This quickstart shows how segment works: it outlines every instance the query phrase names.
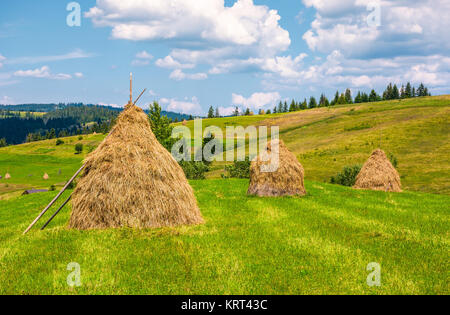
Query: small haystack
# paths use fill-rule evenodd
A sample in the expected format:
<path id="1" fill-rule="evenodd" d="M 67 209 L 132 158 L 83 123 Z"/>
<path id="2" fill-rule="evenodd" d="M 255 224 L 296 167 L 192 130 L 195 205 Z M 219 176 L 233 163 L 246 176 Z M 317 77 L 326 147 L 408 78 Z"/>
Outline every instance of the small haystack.
<path id="1" fill-rule="evenodd" d="M 187 122 L 185 118 L 182 122 L 182 125 L 185 126 L 187 125 Z"/>
<path id="2" fill-rule="evenodd" d="M 43 176 L 44 181 L 45 180 L 48 180 L 49 178 L 49 176 L 46 172 Z"/>
<path id="3" fill-rule="evenodd" d="M 294 154 L 290 152 L 284 144 L 282 140 L 273 140 L 267 144 L 267 151 L 260 153 L 260 156 L 252 161 L 250 169 L 250 183 L 248 191 L 248 195 L 267 196 L 305 195 L 306 191 L 304 185 L 304 170 Z M 268 167 L 271 163 L 270 157 L 272 154 L 276 154 L 276 147 L 279 146 L 279 159 L 278 168 L 273 169 L 272 171 L 264 172 L 262 171 L 262 167 Z"/>
<path id="4" fill-rule="evenodd" d="M 198 224 L 203 222 L 195 197 L 182 169 L 167 150 L 159 144 L 152 131 L 149 122 L 148 117 L 143 110 L 132 104 L 128 104 L 120 115 L 110 134 L 95 151 L 88 155 L 84 172 L 78 183 L 73 195 L 72 210 L 69 227 L 77 229 L 97 229 L 123 227 L 152 228 L 167 226 Z"/>
<path id="5" fill-rule="evenodd" d="M 366 189 L 387 191 L 394 192 L 401 192 L 401 185 L 400 176 L 389 160 L 384 151 L 377 149 L 371 155 L 362 168 L 356 179 L 356 182 L 353 188 L 362 189 Z"/>
<path id="6" fill-rule="evenodd" d="M 5 174 L 5 179 L 10 179 L 11 177 L 12 176 L 8 173 Z"/>

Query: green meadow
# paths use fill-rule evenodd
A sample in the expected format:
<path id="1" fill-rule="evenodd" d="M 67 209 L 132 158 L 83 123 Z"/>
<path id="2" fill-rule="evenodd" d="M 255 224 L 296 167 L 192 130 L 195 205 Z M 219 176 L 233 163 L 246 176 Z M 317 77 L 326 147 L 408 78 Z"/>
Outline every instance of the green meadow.
<path id="1" fill-rule="evenodd" d="M 58 202 L 25 237 L 21 233 L 57 192 L 20 196 L 25 189 L 55 186 L 58 191 L 80 166 L 84 157 L 100 143 L 104 135 L 63 138 L 64 144 L 56 146 L 57 139 L 0 148 L 0 175 L 11 174 L 11 180 L 0 179 L 0 294 L 290 294 L 449 294 L 448 278 L 450 179 L 450 95 L 394 101 L 347 105 L 281 114 L 203 120 L 203 127 L 214 125 L 224 129 L 228 126 L 280 126 L 280 136 L 305 168 L 307 197 L 260 198 L 246 196 L 248 180 L 219 179 L 225 163 L 214 163 L 207 180 L 191 182 L 206 224 L 196 226 L 137 230 L 124 228 L 99 231 L 77 231 L 66 229 L 70 213 L 70 203 L 43 232 L 38 229 L 71 192 L 66 192 Z M 362 164 L 377 146 L 397 157 L 404 193 L 361 191 L 327 183 L 346 165 Z M 81 287 L 70 288 L 67 284 L 67 264 L 75 262 L 81 266 Z M 366 269 L 371 261 L 381 265 L 381 287 L 369 287 L 365 281 L 369 273 Z M 83 153 L 76 156 L 74 148 L 78 142 L 84 145 Z M 51 177 L 46 181 L 41 178 L 46 172 Z"/>
<path id="2" fill-rule="evenodd" d="M 393 193 L 358 191 L 339 186 L 306 181 L 307 197 L 259 198 L 246 196 L 247 180 L 227 180 L 191 181 L 202 213 L 206 221 L 205 225 L 149 230 L 122 229 L 99 231 L 76 231 L 67 229 L 70 207 L 66 208 L 44 232 L 36 228 L 24 237 L 22 232 L 37 214 L 53 197 L 52 193 L 25 196 L 0 202 L 0 294 L 298 294 L 448 294 L 448 245 L 449 218 L 448 211 L 450 196 L 409 192 Z M 68 276 L 67 264 L 77 262 L 81 268 L 81 287 L 70 288 L 65 281 Z M 365 281 L 370 272 L 366 268 L 371 261 L 381 265 L 381 287 L 369 287 Z M 49 213 L 41 221 L 39 227 L 47 220 Z"/>

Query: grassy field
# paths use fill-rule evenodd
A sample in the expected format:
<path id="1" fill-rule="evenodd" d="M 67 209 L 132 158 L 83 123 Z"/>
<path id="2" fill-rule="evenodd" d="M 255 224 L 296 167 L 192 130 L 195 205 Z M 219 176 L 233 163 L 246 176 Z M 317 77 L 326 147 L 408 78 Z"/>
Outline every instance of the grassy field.
<path id="1" fill-rule="evenodd" d="M 308 196 L 301 198 L 259 198 L 246 196 L 248 180 L 208 180 L 191 182 L 207 224 L 198 226 L 144 230 L 123 229 L 100 231 L 73 231 L 66 228 L 70 209 L 65 209 L 45 231 L 33 230 L 24 237 L 21 233 L 36 214 L 56 193 L 47 193 L 0 201 L 0 294 L 107 294 L 371 294 L 449 294 L 448 276 L 449 224 L 449 196 L 419 193 L 391 193 L 360 191 L 333 185 L 306 181 Z M 381 264 L 381 287 L 369 287 L 366 283 L 366 267 L 371 261 Z M 70 272 L 65 269 L 70 262 L 80 263 L 82 287 L 69 288 L 65 280 Z"/>
<path id="2" fill-rule="evenodd" d="M 291 151 L 295 153 L 305 169 L 307 179 L 326 183 L 346 165 L 362 164 L 376 147 L 380 147 L 397 158 L 399 171 L 404 189 L 415 191 L 450 194 L 450 165 L 449 161 L 450 143 L 450 96 L 431 97 L 372 103 L 336 106 L 331 108 L 321 108 L 285 114 L 263 115 L 208 119 L 203 119 L 203 128 L 214 125 L 224 129 L 228 126 L 275 125 L 280 126 L 280 136 Z M 65 145 L 55 146 L 56 139 L 8 147 L 0 149 L 0 175 L 4 176 L 7 171 L 13 176 L 10 181 L 0 180 L 0 200 L 16 196 L 28 188 L 46 188 L 55 183 L 59 188 L 78 169 L 85 154 L 100 143 L 105 135 L 88 135 L 81 141 L 76 137 L 65 138 Z M 207 178 L 220 178 L 225 162 L 215 162 Z M 83 143 L 85 148 L 82 155 L 74 155 L 74 147 L 76 143 Z M 45 172 L 51 176 L 47 182 L 41 179 Z M 193 130 L 193 122 L 188 122 L 187 126 Z"/>
<path id="3" fill-rule="evenodd" d="M 448 277 L 450 180 L 450 95 L 427 98 L 321 108 L 294 113 L 204 120 L 202 126 L 215 125 L 220 127 L 257 125 L 280 126 L 280 136 L 305 167 L 307 196 L 300 198 L 259 198 L 246 196 L 248 181 L 217 179 L 223 171 L 224 163 L 215 163 L 207 181 L 191 181 L 205 221 L 205 225 L 149 230 L 120 229 L 101 231 L 73 231 L 66 228 L 70 211 L 70 203 L 45 232 L 37 230 L 50 215 L 51 210 L 27 236 L 21 233 L 57 192 L 20 196 L 27 188 L 48 188 L 53 184 L 59 189 L 81 165 L 82 159 L 102 141 L 104 134 L 64 138 L 64 144 L 56 147 L 56 139 L 0 148 L 0 175 L 11 174 L 11 180 L 0 179 L 0 294 L 85 294 L 140 294 L 450 294 Z M 355 190 L 325 183 L 344 166 L 363 163 L 374 148 L 380 147 L 397 157 L 405 193 L 389 193 Z M 67 266 L 71 261 L 81 265 L 82 287 L 71 288 L 66 284 Z M 374 261 L 381 265 L 382 287 L 368 287 L 366 265 Z M 74 148 L 78 142 L 84 145 L 83 153 L 76 156 Z M 42 180 L 44 173 L 49 173 L 50 180 Z M 69 191 L 59 200 L 58 205 L 69 195 Z"/>

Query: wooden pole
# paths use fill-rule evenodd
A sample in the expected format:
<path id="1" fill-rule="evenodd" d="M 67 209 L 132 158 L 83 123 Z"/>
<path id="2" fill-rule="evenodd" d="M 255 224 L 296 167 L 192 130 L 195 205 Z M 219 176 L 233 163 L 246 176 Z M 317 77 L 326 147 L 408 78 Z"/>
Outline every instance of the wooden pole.
<path id="1" fill-rule="evenodd" d="M 63 188 L 57 195 L 47 206 L 36 218 L 23 233 L 24 236 L 37 222 L 47 211 L 59 198 L 65 191 L 68 187 L 75 179 L 84 168 L 86 165 L 86 163 L 81 166 L 81 167 L 66 184 Z"/>
<path id="2" fill-rule="evenodd" d="M 133 100 L 132 97 L 132 73 L 130 73 L 130 98 L 129 103 L 131 104 Z"/>
<path id="3" fill-rule="evenodd" d="M 71 194 L 68 198 L 59 208 L 51 217 L 42 227 L 40 230 L 44 230 L 48 225 L 56 216 L 64 207 L 70 200 L 72 196 Z"/>
<path id="4" fill-rule="evenodd" d="M 137 105 L 136 104 L 143 94 L 145 93 L 146 89 L 144 89 L 136 100 L 133 104 L 133 105 Z"/>

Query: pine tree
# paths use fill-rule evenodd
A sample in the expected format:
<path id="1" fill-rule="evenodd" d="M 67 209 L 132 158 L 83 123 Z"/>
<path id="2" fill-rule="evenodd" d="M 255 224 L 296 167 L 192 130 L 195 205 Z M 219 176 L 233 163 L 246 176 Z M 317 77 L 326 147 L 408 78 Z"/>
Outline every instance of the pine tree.
<path id="1" fill-rule="evenodd" d="M 309 108 L 316 108 L 317 106 L 317 102 L 315 98 L 316 97 L 311 96 L 310 99 L 309 104 Z"/>
<path id="2" fill-rule="evenodd" d="M 296 105 L 294 100 L 293 99 L 289 107 L 289 112 L 293 112 L 296 111 Z"/>
<path id="3" fill-rule="evenodd" d="M 339 98 L 340 94 L 339 96 L 339 91 L 336 91 L 336 93 L 332 102 L 331 101 L 331 105 L 335 105 L 338 104 Z"/>
<path id="4" fill-rule="evenodd" d="M 277 107 L 275 106 L 273 110 L 273 113 L 276 114 L 277 112 Z"/>
<path id="5" fill-rule="evenodd" d="M 354 100 L 354 103 L 361 103 L 361 93 L 359 90 Z"/>
<path id="6" fill-rule="evenodd" d="M 398 99 L 400 98 L 400 94 L 398 88 L 396 84 L 394 84 L 392 91 L 392 99 Z"/>
<path id="7" fill-rule="evenodd" d="M 250 109 L 248 108 L 246 108 L 245 113 L 244 115 L 247 116 L 251 115 L 250 114 Z"/>
<path id="8" fill-rule="evenodd" d="M 277 112 L 279 113 L 283 113 L 283 104 L 280 100 L 280 102 L 278 106 Z"/>
<path id="9" fill-rule="evenodd" d="M 214 110 L 212 106 L 211 105 L 208 111 L 208 118 L 214 118 Z"/>
<path id="10" fill-rule="evenodd" d="M 288 112 L 288 106 L 287 101 L 285 101 L 283 107 L 283 111 L 284 113 Z"/>
<path id="11" fill-rule="evenodd" d="M 215 117 L 219 118 L 220 116 L 219 109 L 220 108 L 216 107 L 215 112 Z"/>
<path id="12" fill-rule="evenodd" d="M 345 100 L 347 104 L 352 104 L 353 102 L 351 91 L 351 90 L 347 88 L 345 92 Z"/>
<path id="13" fill-rule="evenodd" d="M 239 116 L 239 109 L 236 105 L 234 112 L 233 111 L 233 116 Z"/>
<path id="14" fill-rule="evenodd" d="M 405 89 L 405 98 L 411 98 L 412 96 L 412 91 L 410 82 L 408 82 Z"/>

